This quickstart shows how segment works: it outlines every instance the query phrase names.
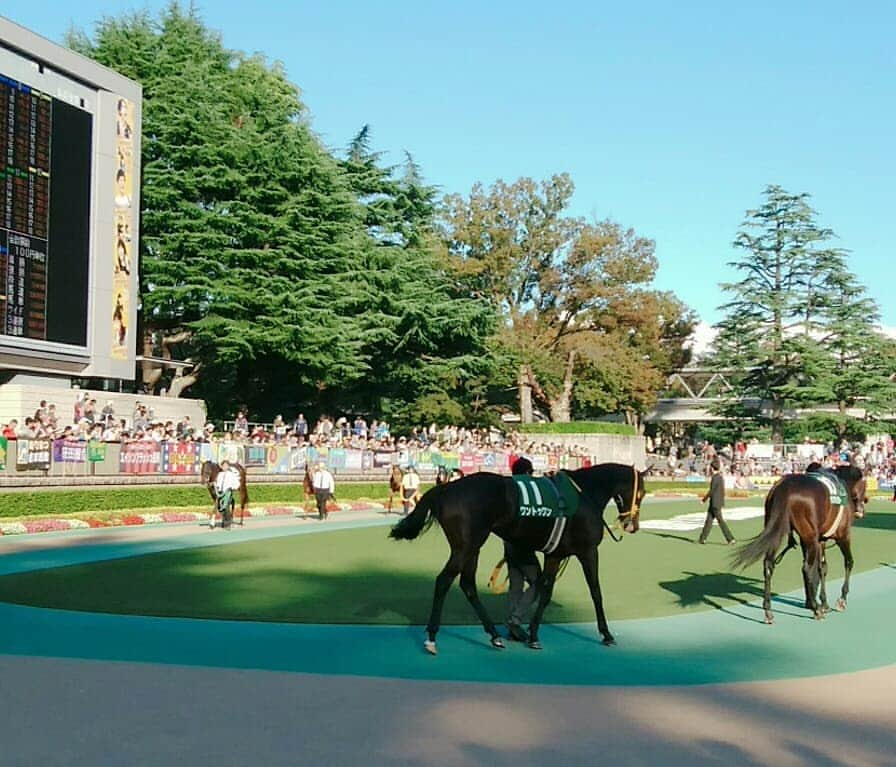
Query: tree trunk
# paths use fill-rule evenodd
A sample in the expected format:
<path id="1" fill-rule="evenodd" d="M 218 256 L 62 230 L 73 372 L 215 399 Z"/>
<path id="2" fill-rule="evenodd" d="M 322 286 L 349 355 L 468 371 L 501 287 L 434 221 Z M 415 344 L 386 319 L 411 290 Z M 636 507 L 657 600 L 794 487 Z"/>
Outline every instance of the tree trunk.
<path id="1" fill-rule="evenodd" d="M 151 362 L 144 360 L 141 364 L 142 381 L 144 386 L 149 394 L 154 394 L 157 385 L 162 374 L 162 370 Z M 153 333 L 148 329 L 144 328 L 143 339 L 143 354 L 144 358 L 154 356 L 155 347 Z"/>
<path id="2" fill-rule="evenodd" d="M 527 424 L 533 422 L 532 391 L 532 387 L 530 381 L 529 372 L 526 366 L 521 365 L 518 374 L 518 394 L 521 423 Z"/>
<path id="3" fill-rule="evenodd" d="M 562 388 L 559 396 L 551 401 L 550 406 L 552 422 L 567 423 L 571 421 L 571 404 L 574 381 L 574 375 L 575 351 L 571 349 L 568 353 Z"/>
<path id="4" fill-rule="evenodd" d="M 190 374 L 184 374 L 180 372 L 174 376 L 166 396 L 177 398 L 181 396 L 186 389 L 195 384 L 199 377 L 199 372 L 202 365 L 196 365 L 192 370 Z"/>

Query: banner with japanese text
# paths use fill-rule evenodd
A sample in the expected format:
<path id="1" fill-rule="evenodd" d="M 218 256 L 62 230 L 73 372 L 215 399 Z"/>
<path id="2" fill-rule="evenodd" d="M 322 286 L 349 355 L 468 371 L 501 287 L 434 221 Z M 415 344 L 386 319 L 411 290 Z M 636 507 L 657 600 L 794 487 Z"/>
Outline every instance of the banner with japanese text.
<path id="1" fill-rule="evenodd" d="M 17 444 L 17 457 L 16 466 L 18 470 L 48 470 L 50 465 L 52 448 L 50 440 L 36 439 L 18 439 Z"/>
<path id="2" fill-rule="evenodd" d="M 87 459 L 87 443 L 78 440 L 64 439 L 58 439 L 53 441 L 53 463 L 84 463 Z"/>
<path id="3" fill-rule="evenodd" d="M 162 460 L 161 443 L 149 442 L 133 442 L 121 445 L 120 466 L 120 472 L 127 474 L 155 474 L 160 472 Z"/>

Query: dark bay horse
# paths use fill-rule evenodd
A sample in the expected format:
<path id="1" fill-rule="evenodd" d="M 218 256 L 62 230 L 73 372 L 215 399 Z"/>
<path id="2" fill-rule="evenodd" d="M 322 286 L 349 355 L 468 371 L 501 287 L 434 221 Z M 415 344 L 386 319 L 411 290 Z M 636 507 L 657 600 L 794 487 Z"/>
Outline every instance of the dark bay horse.
<path id="1" fill-rule="evenodd" d="M 795 546 L 794 533 L 798 536 L 803 554 L 803 574 L 806 608 L 812 610 L 816 619 L 822 619 L 829 610 L 825 585 L 827 566 L 824 551 L 825 542 L 832 539 L 843 553 L 845 576 L 837 608 L 845 611 L 853 560 L 850 538 L 853 517 L 863 515 L 866 502 L 866 480 L 861 471 L 853 466 L 838 466 L 833 471 L 846 488 L 847 504 L 842 506 L 833 499 L 824 483 L 810 474 L 787 474 L 771 488 L 765 500 L 764 528 L 761 534 L 737 550 L 732 562 L 735 567 L 744 567 L 764 557 L 764 572 L 765 586 L 763 604 L 766 624 L 774 623 L 771 608 L 771 581 L 775 566 L 789 549 Z M 778 549 L 786 536 L 790 541 L 778 555 Z"/>
<path id="2" fill-rule="evenodd" d="M 529 628 L 529 647 L 540 650 L 538 632 L 544 610 L 550 600 L 559 567 L 567 557 L 574 556 L 579 560 L 594 603 L 598 627 L 606 646 L 616 643 L 607 625 L 598 576 L 598 546 L 608 528 L 603 518 L 604 508 L 613 499 L 618 509 L 618 521 L 627 532 L 637 532 L 639 525 L 640 505 L 645 493 L 643 474 L 631 466 L 610 463 L 566 473 L 580 493 L 580 509 L 560 529 L 559 537 L 554 519 L 517 517 L 518 491 L 512 478 L 490 473 L 475 473 L 453 482 L 437 485 L 425 493 L 413 511 L 392 528 L 390 535 L 393 539 L 413 540 L 435 521 L 439 522 L 450 545 L 449 559 L 437 578 L 424 648 L 436 655 L 436 635 L 439 629 L 444 598 L 459 573 L 460 585 L 495 647 L 502 648 L 504 644 L 478 596 L 475 579 L 480 550 L 492 532 L 517 546 L 545 551 L 545 566 L 538 582 L 539 602 Z"/>
<path id="3" fill-rule="evenodd" d="M 404 475 L 399 465 L 395 464 L 391 467 L 389 479 L 389 488 L 390 492 L 388 502 L 387 513 L 391 513 L 393 505 L 393 498 L 397 495 L 401 498 L 402 490 L 402 481 Z"/>
<path id="4" fill-rule="evenodd" d="M 303 509 L 306 514 L 315 509 L 316 504 L 312 472 L 310 463 L 306 462 L 303 480 Z"/>
<path id="5" fill-rule="evenodd" d="M 207 488 L 215 505 L 215 510 L 213 511 L 211 519 L 213 525 L 217 511 L 217 494 L 215 490 L 215 482 L 221 470 L 219 463 L 211 461 L 204 461 L 201 467 L 201 471 L 200 475 L 201 481 Z M 245 511 L 249 501 L 247 489 L 246 472 L 245 467 L 238 463 L 231 464 L 238 471 L 240 478 L 240 484 L 238 492 L 240 504 L 240 519 L 239 524 L 242 526 L 244 522 Z"/>

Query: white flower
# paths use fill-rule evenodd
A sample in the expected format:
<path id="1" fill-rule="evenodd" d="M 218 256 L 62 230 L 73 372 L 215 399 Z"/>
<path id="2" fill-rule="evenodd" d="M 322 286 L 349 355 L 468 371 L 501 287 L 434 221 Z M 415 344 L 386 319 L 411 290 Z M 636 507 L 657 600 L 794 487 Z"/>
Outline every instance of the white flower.
<path id="1" fill-rule="evenodd" d="M 28 532 L 26 528 L 22 523 L 0 523 L 0 531 L 4 535 L 24 534 Z"/>

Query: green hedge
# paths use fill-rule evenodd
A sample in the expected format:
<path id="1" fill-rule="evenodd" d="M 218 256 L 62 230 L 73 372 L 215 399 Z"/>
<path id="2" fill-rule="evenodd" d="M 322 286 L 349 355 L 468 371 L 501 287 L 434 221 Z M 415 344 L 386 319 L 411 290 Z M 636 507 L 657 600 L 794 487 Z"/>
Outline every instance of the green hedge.
<path id="1" fill-rule="evenodd" d="M 636 428 L 627 424 L 600 422 L 569 422 L 567 423 L 552 423 L 520 424 L 519 432 L 537 434 L 610 434 L 632 436 L 636 436 Z"/>
<path id="2" fill-rule="evenodd" d="M 210 505 L 210 499 L 206 488 L 196 485 L 174 485 L 166 487 L 122 487 L 59 491 L 53 490 L 10 492 L 0 493 L 0 518 L 6 518 L 41 515 L 55 515 L 151 508 L 177 508 Z M 250 504 L 283 503 L 300 504 L 304 496 L 302 484 L 254 484 L 249 483 Z M 388 497 L 388 486 L 386 482 L 339 484 L 336 494 L 337 500 L 353 500 L 361 498 L 384 500 Z"/>

